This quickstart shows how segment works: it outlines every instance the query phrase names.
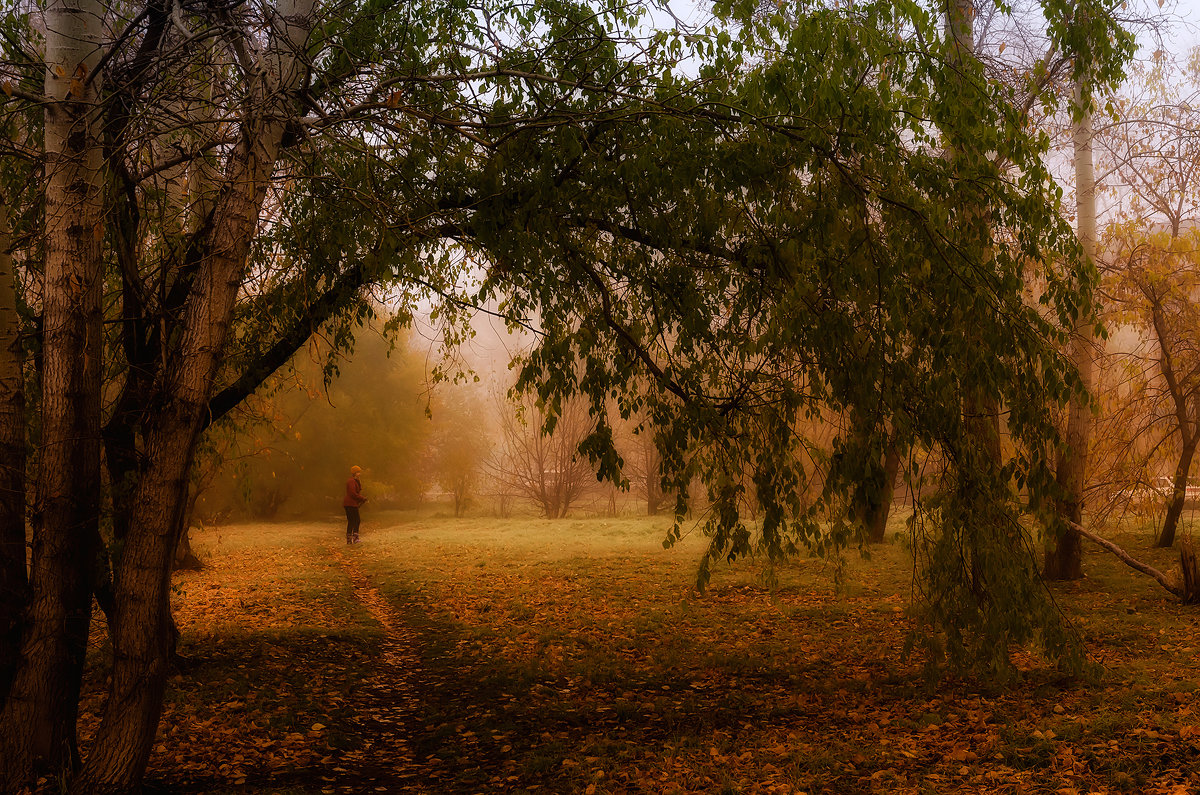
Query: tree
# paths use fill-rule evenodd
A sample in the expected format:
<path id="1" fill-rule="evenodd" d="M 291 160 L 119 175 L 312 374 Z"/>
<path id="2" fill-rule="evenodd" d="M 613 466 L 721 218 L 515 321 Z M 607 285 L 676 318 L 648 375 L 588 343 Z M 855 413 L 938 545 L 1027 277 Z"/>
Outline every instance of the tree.
<path id="1" fill-rule="evenodd" d="M 631 428 L 624 441 L 622 454 L 626 464 L 625 471 L 629 474 L 632 487 L 637 489 L 645 505 L 646 515 L 656 516 L 670 495 L 664 491 L 662 484 L 662 459 L 655 439 L 653 426 L 646 418 L 633 417 L 629 424 Z"/>
<path id="2" fill-rule="evenodd" d="M 1178 523 L 1184 506 L 1188 481 L 1196 451 L 1200 444 L 1200 352 L 1194 343 L 1200 327 L 1200 308 L 1193 299 L 1200 270 L 1197 260 L 1200 232 L 1193 229 L 1173 238 L 1167 230 L 1146 233 L 1127 226 L 1113 241 L 1112 259 L 1115 273 L 1109 291 L 1120 304 L 1126 317 L 1149 326 L 1148 340 L 1154 352 L 1153 365 L 1158 377 L 1144 384 L 1139 396 L 1142 400 L 1163 406 L 1151 409 L 1158 425 L 1165 427 L 1175 458 L 1166 510 L 1156 541 L 1157 547 L 1173 546 Z M 1155 380 L 1162 386 L 1154 389 Z"/>
<path id="3" fill-rule="evenodd" d="M 12 255 L 13 236 L 7 203 L 0 199 L 0 393 L 5 399 L 0 404 L 0 703 L 3 703 L 16 667 L 22 620 L 19 608 L 25 601 L 27 583 L 25 533 L 25 468 L 24 373 L 17 305 L 16 275 Z"/>
<path id="4" fill-rule="evenodd" d="M 883 465 L 879 481 L 868 486 L 869 490 L 865 499 L 860 505 L 861 514 L 866 533 L 866 540 L 871 543 L 881 543 L 885 540 L 887 523 L 895 493 L 897 476 L 899 472 L 901 457 L 899 449 L 889 440 L 883 452 Z"/>
<path id="5" fill-rule="evenodd" d="M 592 145 L 628 153 L 614 176 L 589 175 L 594 187 L 560 202 L 558 221 L 518 228 L 488 286 L 525 317 L 537 317 L 542 335 L 521 380 L 547 402 L 585 393 L 597 410 L 615 396 L 623 416 L 648 407 L 659 415 L 663 454 L 682 516 L 692 475 L 701 474 L 716 499 L 707 524 L 711 561 L 754 553 L 785 554 L 805 544 L 819 551 L 854 537 L 837 510 L 891 423 L 901 450 L 919 446 L 945 465 L 942 498 L 919 505 L 929 532 L 929 602 L 944 608 L 930 620 L 953 660 L 989 659 L 1002 668 L 1010 644 L 1041 637 L 1059 655 L 1073 648 L 1047 600 L 1021 524 L 1022 510 L 1035 510 L 1053 493 L 1047 410 L 1081 388 L 1078 375 L 1060 353 L 1068 332 L 1087 314 L 1095 270 L 1080 263 L 1070 231 L 1045 191 L 1048 183 L 1031 135 L 1008 90 L 986 79 L 973 59 L 946 60 L 954 42 L 934 15 L 857 5 L 852 10 L 749 25 L 747 40 L 768 40 L 777 53 L 734 84 L 715 70 L 703 72 L 721 106 L 739 108 L 740 119 L 804 96 L 806 119 L 838 119 L 828 127 L 762 124 L 691 142 L 693 155 L 665 170 L 664 140 L 681 137 L 674 119 Z M 851 432 L 833 441 L 831 470 L 816 503 L 803 502 L 801 419 L 823 408 L 874 420 L 867 433 Z M 1111 79 L 1130 41 L 1104 27 L 1110 19 L 1095 8 L 1087 33 L 1103 63 L 1079 64 Z M 997 407 L 1004 407 L 1012 446 L 980 456 L 979 436 Z M 748 471 L 763 509 L 761 527 L 748 527 L 737 511 Z M 1067 8 L 1049 8 L 1051 34 L 1065 51 L 1078 54 Z M 654 213 L 646 204 L 677 182 L 689 192 L 685 211 Z M 640 195 L 622 189 L 620 174 L 662 174 L 664 185 Z M 607 427 L 583 446 L 603 465 Z M 615 218 L 593 208 L 609 194 L 625 201 Z M 593 222 L 596 232 L 581 239 L 573 218 Z M 946 137 L 968 143 L 935 157 Z M 938 42 L 936 57 L 911 42 Z M 642 372 L 651 376 L 649 389 L 635 387 Z M 905 111 L 897 114 L 893 91 L 903 95 Z"/>
<path id="6" fill-rule="evenodd" d="M 401 278 L 414 302 L 419 291 L 452 292 L 462 250 L 441 241 L 470 243 L 493 234 L 502 209 L 528 205 L 539 173 L 509 196 L 492 191 L 516 130 L 561 137 L 561 153 L 577 131 L 623 125 L 653 92 L 645 89 L 676 61 L 666 37 L 647 44 L 638 68 L 616 55 L 638 13 L 565 5 L 530 17 L 506 5 L 481 18 L 469 9 L 433 4 L 415 11 L 372 2 L 329 6 L 305 0 L 245 8 L 150 3 L 58 5 L 5 18 L 4 109 L 10 118 L 49 110 L 13 151 L 48 166 L 34 203 L 45 197 L 44 250 L 30 245 L 28 282 L 45 288 L 26 299 L 40 310 L 43 419 L 37 444 L 45 505 L 33 536 L 35 572 L 22 613 L 25 647 L 0 722 L 0 779 L 13 789 L 47 767 L 82 792 L 136 789 L 152 742 L 172 640 L 167 598 L 171 557 L 182 529 L 189 470 L 201 431 L 251 393 L 325 322 L 338 317 L 332 336 L 343 347 L 355 325 L 373 313 L 365 290 Z M 77 777 L 73 719 L 98 541 L 98 486 L 100 438 L 104 439 L 114 529 L 114 661 L 108 702 L 94 743 Z M 82 223 L 62 224 L 63 189 L 81 191 Z M 678 109 L 659 101 L 649 109 L 704 120 L 694 101 L 677 96 Z M 52 488 L 69 480 L 82 500 Z M 58 150 L 66 128 L 85 131 Z M 476 41 L 475 56 L 463 58 L 463 38 Z M 114 294 L 100 302 L 101 274 Z M 100 307 L 113 313 L 100 334 Z M 38 38 L 45 29 L 49 70 Z"/>
<path id="7" fill-rule="evenodd" d="M 434 428 L 431 433 L 434 464 L 440 486 L 453 496 L 455 517 L 461 517 L 476 495 L 479 480 L 489 447 L 489 431 L 483 407 L 476 394 L 463 387 L 447 394 L 444 389 L 433 410 Z"/>
<path id="8" fill-rule="evenodd" d="M 407 333 L 398 329 L 385 336 L 375 329 L 365 329 L 357 338 L 353 351 L 331 352 L 325 343 L 315 340 L 272 376 L 263 387 L 205 433 L 212 459 L 202 507 L 206 512 L 247 514 L 256 519 L 275 519 L 283 512 L 292 515 L 325 516 L 332 511 L 340 513 L 344 482 L 352 465 L 364 467 L 363 479 L 374 508 L 416 506 L 430 483 L 427 451 L 431 429 L 425 414 L 428 397 L 422 360 Z M 324 373 L 326 366 L 337 366 L 338 376 L 327 384 Z"/>
<path id="9" fill-rule="evenodd" d="M 1200 408 L 1197 404 L 1196 366 L 1191 336 L 1195 334 L 1194 299 L 1196 233 L 1192 213 L 1200 186 L 1195 169 L 1200 147 L 1192 131 L 1200 120 L 1191 102 L 1171 96 L 1174 88 L 1168 73 L 1171 64 L 1161 52 L 1136 74 L 1144 96 L 1119 98 L 1112 106 L 1121 115 L 1106 129 L 1102 141 L 1125 221 L 1114 225 L 1110 233 L 1113 247 L 1109 295 L 1120 306 L 1119 319 L 1146 330 L 1169 407 L 1160 417 L 1177 441 L 1171 496 L 1155 545 L 1165 547 L 1173 546 L 1196 448 L 1200 443 Z M 1183 71 L 1183 86 L 1200 86 L 1200 64 L 1194 56 Z"/>
<path id="10" fill-rule="evenodd" d="M 43 338 L 41 362 L 41 442 L 38 473 L 39 533 L 34 536 L 29 597 L 18 665 L 0 717 L 0 756 L 19 764 L 38 758 L 68 769 L 75 765 L 75 716 L 90 624 L 92 595 L 91 567 L 98 543 L 99 502 L 102 234 L 102 157 L 99 108 L 101 80 L 93 74 L 100 62 L 104 8 L 94 0 L 47 3 L 43 17 L 45 29 L 44 93 L 47 100 L 42 128 L 45 173 Z M 7 776 L 0 777 L 0 785 L 17 783 Z"/>
<path id="11" fill-rule="evenodd" d="M 542 406 L 531 398 L 508 398 L 498 406 L 500 436 L 493 471 L 504 479 L 500 488 L 533 503 L 546 519 L 564 518 L 590 485 L 595 483 L 594 471 L 586 457 L 580 454 L 579 447 L 592 431 L 595 423 L 589 416 L 587 406 L 583 400 L 572 400 L 564 407 L 557 407 L 547 416 Z"/>
<path id="12" fill-rule="evenodd" d="M 694 475 L 714 494 L 711 558 L 842 543 L 844 525 L 827 532 L 822 513 L 849 490 L 848 470 L 826 479 L 816 505 L 801 499 L 799 417 L 824 408 L 889 419 L 903 449 L 920 444 L 942 455 L 962 494 L 984 474 L 1017 477 L 1035 499 L 1046 492 L 1045 414 L 1078 384 L 1056 352 L 1086 302 L 1090 274 L 1079 270 L 1047 186 L 1039 142 L 1013 116 L 1007 93 L 966 64 L 967 90 L 947 63 L 940 23 L 928 8 L 879 4 L 728 22 L 691 37 L 640 34 L 637 7 L 405 5 L 288 0 L 252 6 L 147 2 L 53 5 L 21 16 L 22 35 L 4 38 L 5 112 L 45 110 L 42 135 L 45 251 L 23 258 L 42 287 L 27 302 L 41 309 L 42 416 L 36 441 L 42 499 L 19 663 L 0 720 L 0 786 L 15 789 L 48 766 L 81 793 L 138 789 L 162 703 L 172 643 L 168 579 L 186 505 L 187 479 L 201 432 L 257 388 L 327 321 L 339 347 L 373 311 L 367 290 L 398 282 L 410 302 L 423 290 L 446 295 L 445 312 L 465 304 L 492 305 L 542 333 L 521 377 L 555 422 L 581 393 L 591 404 L 591 432 L 575 449 L 615 482 L 622 477 L 604 407 L 615 400 L 622 415 L 650 409 L 680 515 Z M 75 775 L 74 713 L 100 506 L 55 489 L 66 472 L 79 484 L 98 484 L 102 439 L 115 530 L 112 678 L 96 738 Z M 1003 650 L 1055 619 L 1027 578 L 1027 560 L 974 549 L 1002 598 L 939 619 L 950 645 Z M 1007 406 L 1016 451 L 997 474 L 973 457 L 962 409 L 967 397 Z M 1065 52 L 1100 57 L 1102 81 L 1123 41 L 1098 10 L 1084 51 L 1068 38 L 1063 3 L 1046 9 Z M 1018 521 L 1022 507 L 1008 491 L 999 503 L 931 506 L 940 529 Z M 763 510 L 757 541 L 737 512 L 749 481 Z M 974 142 L 959 158 L 944 159 L 934 129 Z M 78 191 L 77 223 L 60 224 L 61 190 Z M 482 289 L 459 288 L 464 265 L 486 263 Z M 1021 285 L 1032 262 L 1044 301 L 1027 306 Z M 987 223 L 963 222 L 954 207 L 989 207 Z M 850 437 L 833 446 L 846 461 L 864 452 Z M 57 126 L 73 113 L 77 122 L 59 150 Z M 700 64 L 696 79 L 674 69 L 690 55 Z"/>
<path id="13" fill-rule="evenodd" d="M 1051 580 L 1076 580 L 1082 578 L 1081 538 L 1070 526 L 1083 524 L 1083 509 L 1088 463 L 1087 455 L 1092 423 L 1092 404 L 1087 394 L 1093 386 L 1092 374 L 1095 356 L 1094 323 L 1085 317 L 1073 330 L 1070 342 L 1070 356 L 1086 392 L 1074 396 L 1068 404 L 1065 434 L 1055 464 L 1056 479 L 1061 495 L 1056 506 L 1058 514 L 1068 525 L 1054 533 L 1052 545 L 1048 542 L 1043 563 L 1043 576 Z M 1094 174 L 1092 120 L 1089 87 L 1085 84 L 1086 74 L 1076 78 L 1072 126 L 1075 170 L 1076 232 L 1082 255 L 1093 267 L 1097 260 L 1097 230 L 1096 184 Z"/>

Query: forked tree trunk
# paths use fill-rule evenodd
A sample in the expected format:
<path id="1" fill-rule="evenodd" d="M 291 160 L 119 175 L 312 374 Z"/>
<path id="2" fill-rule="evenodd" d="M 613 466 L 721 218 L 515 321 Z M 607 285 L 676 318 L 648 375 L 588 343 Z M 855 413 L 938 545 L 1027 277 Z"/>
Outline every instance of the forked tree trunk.
<path id="1" fill-rule="evenodd" d="M 43 311 L 42 409 L 38 503 L 41 517 L 34 539 L 30 586 L 31 600 L 19 663 L 0 722 L 0 791 L 17 789 L 41 767 L 57 772 L 71 770 L 77 762 L 76 725 L 79 692 L 91 615 L 91 577 L 100 487 L 101 240 L 103 235 L 101 201 L 102 155 L 96 132 L 99 78 L 88 79 L 99 61 L 104 6 L 96 0 L 51 0 L 45 8 L 46 96 L 44 132 L 45 166 L 45 273 Z"/>
<path id="2" fill-rule="evenodd" d="M 71 791 L 83 794 L 133 792 L 139 790 L 160 718 L 173 642 L 169 600 L 170 571 L 187 501 L 189 473 L 226 341 L 250 246 L 284 132 L 282 120 L 291 113 L 296 90 L 303 82 L 305 66 L 295 55 L 305 51 L 315 0 L 285 0 L 279 4 L 277 24 L 260 73 L 272 82 L 258 86 L 260 103 L 227 167 L 226 188 L 215 208 L 215 219 L 205 258 L 193 284 L 184 310 L 179 355 L 165 373 L 160 407 L 145 435 L 147 466 L 138 481 L 134 503 L 137 507 L 115 577 L 118 620 L 114 637 L 114 660 L 109 692 L 93 747 Z"/>
<path id="3" fill-rule="evenodd" d="M 1076 580 L 1083 577 L 1081 539 L 1070 525 L 1081 525 L 1092 418 L 1088 397 L 1084 395 L 1070 400 L 1064 447 L 1058 454 L 1056 464 L 1056 482 L 1062 494 L 1056 509 L 1065 527 L 1055 537 L 1048 539 L 1042 576 L 1050 580 Z M 1089 108 L 1073 126 L 1076 180 L 1077 236 L 1083 255 L 1094 263 L 1096 256 L 1096 207 L 1091 113 Z M 1070 354 L 1085 389 L 1091 390 L 1094 353 L 1093 324 L 1085 317 L 1075 327 L 1071 341 Z M 1083 102 L 1083 86 L 1080 78 L 1076 83 L 1075 99 L 1078 104 Z"/>
<path id="4" fill-rule="evenodd" d="M 24 609 L 27 602 L 25 507 L 25 469 L 26 461 L 23 375 L 16 301 L 15 274 L 11 253 L 12 239 L 7 203 L 0 203 L 0 709 L 4 704 L 17 665 Z"/>

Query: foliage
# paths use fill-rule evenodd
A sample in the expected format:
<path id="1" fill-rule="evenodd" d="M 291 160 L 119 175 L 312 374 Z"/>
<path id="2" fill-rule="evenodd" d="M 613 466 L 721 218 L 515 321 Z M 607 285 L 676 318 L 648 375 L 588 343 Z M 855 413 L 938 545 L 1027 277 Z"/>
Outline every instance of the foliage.
<path id="1" fill-rule="evenodd" d="M 1121 331 L 1110 355 L 1120 387 L 1107 401 L 1120 437 L 1134 437 L 1112 451 L 1106 467 L 1123 475 L 1124 484 L 1148 483 L 1169 473 L 1173 491 L 1166 503 L 1158 543 L 1171 546 L 1184 503 L 1195 451 L 1200 441 L 1197 408 L 1197 358 L 1193 343 L 1198 318 L 1195 303 L 1197 231 L 1194 208 L 1200 183 L 1195 176 L 1196 142 L 1188 129 L 1195 126 L 1197 112 L 1192 99 L 1198 83 L 1196 52 L 1182 65 L 1158 50 L 1150 61 L 1135 68 L 1132 81 L 1106 105 L 1111 120 L 1099 139 L 1111 177 L 1108 181 L 1116 218 L 1107 231 L 1104 292 L 1111 318 Z M 1127 495 L 1137 494 L 1137 488 L 1125 490 Z"/>
<path id="2" fill-rule="evenodd" d="M 589 397 L 598 426 L 585 448 L 606 475 L 617 479 L 603 407 L 614 401 L 623 417 L 644 411 L 653 419 L 682 517 L 693 476 L 700 475 L 714 506 L 705 526 L 712 539 L 709 561 L 837 548 L 855 540 L 857 531 L 842 520 L 842 506 L 862 483 L 876 481 L 890 425 L 900 449 L 921 449 L 948 467 L 930 556 L 930 620 L 953 644 L 1003 660 L 1010 644 L 1033 639 L 1042 621 L 1058 622 L 1028 563 L 1021 515 L 1051 494 L 1047 441 L 1057 438 L 1046 412 L 1080 388 L 1060 350 L 1077 319 L 1090 317 L 1095 271 L 1080 264 L 1041 158 L 1047 141 L 1027 128 L 1007 89 L 988 81 L 968 62 L 963 80 L 946 68 L 939 19 L 919 7 L 868 3 L 747 24 L 701 68 L 697 100 L 721 123 L 709 124 L 666 112 L 620 127 L 514 136 L 536 174 L 549 172 L 569 134 L 581 155 L 562 187 L 541 181 L 543 215 L 508 210 L 503 236 L 482 239 L 497 260 L 482 291 L 517 317 L 538 317 L 542 336 L 520 380 L 554 411 L 577 393 Z M 999 467 L 977 455 L 963 406 L 981 398 L 1004 407 L 1012 453 Z M 826 472 L 802 466 L 813 443 L 802 431 L 805 418 L 826 410 L 849 416 L 854 429 L 833 441 Z M 734 78 L 719 65 L 745 48 L 764 55 Z M 763 510 L 761 524 L 751 527 L 737 510 L 750 489 Z M 958 588 L 981 588 L 978 622 L 954 597 Z M 962 558 L 977 556 L 992 582 L 969 582 Z M 496 175 L 504 187 L 528 179 L 529 169 Z M 820 497 L 810 502 L 799 497 L 813 479 L 823 479 Z M 944 158 L 941 137 L 970 143 Z M 673 97 L 682 87 L 667 82 L 656 96 Z M 972 547 L 991 533 L 994 554 Z"/>
<path id="3" fill-rule="evenodd" d="M 92 241 L 78 223 L 59 225 L 79 245 L 78 286 L 90 303 L 68 301 L 75 282 L 41 284 L 36 244 L 25 255 L 30 306 L 58 306 L 64 319 L 42 329 L 91 328 L 44 351 L 107 377 L 87 382 L 75 399 L 44 403 L 45 415 L 75 429 L 60 447 L 73 469 L 42 467 L 76 484 L 59 517 L 36 525 L 34 568 L 86 602 L 98 488 L 97 408 L 105 397 L 103 437 L 117 539 L 112 697 L 77 788 L 136 790 L 153 738 L 171 647 L 167 576 L 199 433 L 252 393 L 323 326 L 341 351 L 389 288 L 407 311 L 437 293 L 451 317 L 467 303 L 495 304 L 518 324 L 538 326 L 540 343 L 521 374 L 554 426 L 581 397 L 592 406 L 582 451 L 614 482 L 622 481 L 606 406 L 651 417 L 681 513 L 695 475 L 712 495 L 712 558 L 838 547 L 851 537 L 835 506 L 878 466 L 882 429 L 889 426 L 902 450 L 925 446 L 966 479 L 995 484 L 987 514 L 1017 527 L 1018 489 L 1035 501 L 1045 493 L 1046 405 L 1062 404 L 1077 384 L 1055 347 L 1089 310 L 1090 273 L 1077 269 L 1040 160 L 1043 142 L 1012 108 L 1009 93 L 949 56 L 937 8 L 911 3 L 797 7 L 794 13 L 756 16 L 758 3 L 721 4 L 719 20 L 699 31 L 646 33 L 647 7 L 552 0 L 539 4 L 289 0 L 255 5 L 94 2 L 91 14 L 59 14 L 76 19 L 96 41 L 77 87 L 98 94 L 96 104 L 45 103 L 43 85 L 72 90 L 72 78 L 40 55 L 39 10 L 33 7 L 2 45 L 3 112 L 31 119 L 65 110 L 97 123 L 80 140 L 99 170 L 71 184 L 104 186 L 83 209 L 109 221 Z M 1098 5 L 1047 2 L 1052 37 L 1090 74 L 1111 78 L 1127 43 Z M 1005 406 L 1015 453 L 998 471 L 975 472 L 962 406 L 977 398 Z M 852 417 L 859 428 L 834 444 L 819 500 L 807 503 L 801 419 L 824 410 Z M 64 738 L 31 750 L 11 718 L 0 725 L 22 757 L 6 754 L 0 778 L 17 786 L 49 757 L 75 762 L 71 715 L 44 715 Z M 38 593 L 30 601 L 53 608 L 27 638 L 58 638 L 74 607 Z M 1007 604 L 995 593 L 987 609 L 1039 616 L 1027 588 Z M 750 485 L 762 510 L 761 544 L 739 513 Z M 956 608 L 935 598 L 933 619 L 942 632 L 955 633 Z M 965 501 L 940 530 L 959 534 L 976 513 Z M 1025 633 L 967 641 L 1001 652 Z M 49 660 L 60 680 L 77 674 L 64 652 Z M 40 184 L 19 216 L 36 217 L 39 198 L 56 199 Z M 76 682 L 57 680 L 30 692 L 75 693 Z M 14 150 L 38 163 L 33 129 Z M 26 671 L 48 671 L 27 643 Z M 972 143 L 945 158 L 943 139 Z M 39 556 L 62 546 L 79 559 Z M 1041 293 L 1024 300 L 1027 275 Z"/>

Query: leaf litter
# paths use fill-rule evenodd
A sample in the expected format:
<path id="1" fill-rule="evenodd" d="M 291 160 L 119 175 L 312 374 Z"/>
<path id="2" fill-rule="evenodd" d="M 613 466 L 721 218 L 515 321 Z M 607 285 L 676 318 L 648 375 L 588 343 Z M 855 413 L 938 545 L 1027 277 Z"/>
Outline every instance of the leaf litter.
<path id="1" fill-rule="evenodd" d="M 406 528 L 380 534 L 377 544 L 339 552 L 313 525 L 278 545 L 216 551 L 207 571 L 179 575 L 175 603 L 183 657 L 172 684 L 149 771 L 149 790 L 301 792 L 868 793 L 1176 793 L 1200 791 L 1193 761 L 1200 750 L 1200 720 L 1190 649 L 1200 648 L 1200 624 L 1189 612 L 1139 596 L 1115 600 L 1096 583 L 1073 595 L 1088 642 L 1110 669 L 1098 684 L 1062 681 L 1027 655 L 1022 682 L 1004 690 L 948 679 L 931 689 L 902 649 L 911 625 L 900 595 L 875 587 L 840 593 L 801 564 L 795 581 L 770 590 L 731 571 L 702 598 L 687 591 L 687 561 L 658 563 L 615 556 L 549 561 L 489 549 L 489 567 L 450 543 L 426 547 Z M 99 663 L 90 676 L 80 725 L 85 747 L 100 704 L 104 670 Z"/>

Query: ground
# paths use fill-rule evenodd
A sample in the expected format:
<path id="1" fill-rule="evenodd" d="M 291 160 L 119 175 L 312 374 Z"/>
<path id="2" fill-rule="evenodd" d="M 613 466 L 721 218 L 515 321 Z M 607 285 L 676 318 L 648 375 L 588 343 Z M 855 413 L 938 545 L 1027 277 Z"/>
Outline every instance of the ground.
<path id="1" fill-rule="evenodd" d="M 851 549 L 840 563 L 806 558 L 768 572 L 758 560 L 717 568 L 705 595 L 692 588 L 703 539 L 691 535 L 671 550 L 662 548 L 667 523 L 652 519 L 459 519 L 400 513 L 366 518 L 362 544 L 347 548 L 338 521 L 230 526 L 203 531 L 193 539 L 207 569 L 176 574 L 174 599 L 183 657 L 172 683 L 148 777 L 151 790 L 175 792 L 680 793 L 1186 793 L 1200 791 L 1200 773 L 1193 772 L 1200 740 L 1195 650 L 1200 648 L 1200 608 L 1179 606 L 1156 585 L 1096 551 L 1087 555 L 1088 580 L 1056 589 L 1059 602 L 1074 619 L 1102 673 L 1094 680 L 1061 680 L 1035 658 L 1016 651 L 1023 675 L 1004 687 L 959 680 L 927 680 L 919 652 L 905 652 L 912 625 L 907 606 L 912 577 L 899 523 L 867 560 Z M 99 706 L 105 643 L 100 625 L 82 724 L 85 741 Z M 1174 553 L 1150 550 L 1148 532 L 1120 539 L 1164 568 Z"/>

